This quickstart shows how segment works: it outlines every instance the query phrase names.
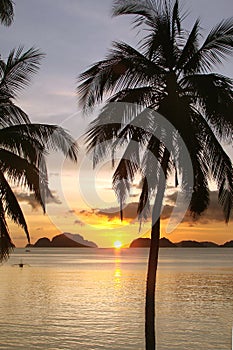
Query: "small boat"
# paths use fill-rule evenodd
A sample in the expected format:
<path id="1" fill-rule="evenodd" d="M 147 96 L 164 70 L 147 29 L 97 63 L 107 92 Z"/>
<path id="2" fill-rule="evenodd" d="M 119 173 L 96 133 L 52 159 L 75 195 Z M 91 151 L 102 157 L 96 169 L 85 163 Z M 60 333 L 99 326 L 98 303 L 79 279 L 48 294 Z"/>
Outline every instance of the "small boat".
<path id="1" fill-rule="evenodd" d="M 19 263 L 14 264 L 11 266 L 17 266 L 21 268 L 23 268 L 25 266 L 31 266 L 28 264 L 23 263 L 22 258 Z"/>
<path id="2" fill-rule="evenodd" d="M 25 252 L 30 252 L 30 249 L 26 249 Z"/>

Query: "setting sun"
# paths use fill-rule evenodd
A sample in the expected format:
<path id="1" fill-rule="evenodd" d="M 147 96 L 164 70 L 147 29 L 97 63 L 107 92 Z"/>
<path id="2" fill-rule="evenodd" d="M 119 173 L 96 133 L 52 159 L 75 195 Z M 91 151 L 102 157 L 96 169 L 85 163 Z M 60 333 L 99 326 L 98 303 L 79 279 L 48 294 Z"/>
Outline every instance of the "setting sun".
<path id="1" fill-rule="evenodd" d="M 122 242 L 118 241 L 115 241 L 114 243 L 114 247 L 118 249 L 122 247 Z"/>

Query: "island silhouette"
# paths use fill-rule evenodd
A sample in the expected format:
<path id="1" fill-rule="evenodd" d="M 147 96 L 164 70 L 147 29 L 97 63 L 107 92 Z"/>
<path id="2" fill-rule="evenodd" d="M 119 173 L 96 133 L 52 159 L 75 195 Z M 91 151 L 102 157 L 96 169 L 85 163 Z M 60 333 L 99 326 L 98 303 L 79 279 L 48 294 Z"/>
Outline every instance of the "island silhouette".
<path id="1" fill-rule="evenodd" d="M 74 234 L 66 232 L 63 233 L 55 236 L 50 240 L 49 238 L 45 237 L 40 238 L 33 244 L 28 245 L 25 247 L 58 247 L 68 247 L 89 248 L 98 248 L 98 246 L 94 242 L 86 240 L 82 236 L 78 234 Z"/>
<path id="2" fill-rule="evenodd" d="M 97 244 L 91 241 L 85 240 L 82 235 L 64 232 L 64 233 L 54 236 L 51 240 L 46 237 L 39 238 L 34 244 L 27 245 L 26 248 L 33 247 L 42 247 L 46 248 L 51 247 L 55 247 L 59 248 L 63 247 L 82 248 L 98 248 Z M 175 243 L 164 237 L 160 239 L 160 247 L 163 248 L 206 248 L 229 247 L 229 248 L 233 247 L 233 240 L 224 243 L 220 245 L 214 242 L 208 241 L 201 241 L 201 242 L 193 240 L 185 240 Z M 150 248 L 150 238 L 139 238 L 134 240 L 130 243 L 129 248 Z M 126 244 L 123 248 L 127 248 Z"/>
<path id="3" fill-rule="evenodd" d="M 226 247 L 233 247 L 233 240 L 232 240 L 221 245 L 218 244 L 213 242 L 205 241 L 200 242 L 193 240 L 185 240 L 175 243 L 172 242 L 168 239 L 164 237 L 160 239 L 160 247 L 163 248 L 163 247 L 170 248 L 175 248 L 179 247 L 184 248 L 205 248 Z M 150 247 L 150 238 L 139 238 L 132 241 L 129 247 L 132 248 L 145 248 Z"/>

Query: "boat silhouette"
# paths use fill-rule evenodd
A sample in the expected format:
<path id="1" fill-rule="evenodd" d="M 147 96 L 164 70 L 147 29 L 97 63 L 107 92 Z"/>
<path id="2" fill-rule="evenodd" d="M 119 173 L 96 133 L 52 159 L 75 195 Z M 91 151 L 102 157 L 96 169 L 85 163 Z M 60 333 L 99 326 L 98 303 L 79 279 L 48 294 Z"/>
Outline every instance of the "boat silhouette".
<path id="1" fill-rule="evenodd" d="M 23 268 L 25 266 L 31 266 L 28 264 L 23 263 L 22 258 L 19 263 L 16 263 L 11 266 L 17 266 L 21 268 Z"/>

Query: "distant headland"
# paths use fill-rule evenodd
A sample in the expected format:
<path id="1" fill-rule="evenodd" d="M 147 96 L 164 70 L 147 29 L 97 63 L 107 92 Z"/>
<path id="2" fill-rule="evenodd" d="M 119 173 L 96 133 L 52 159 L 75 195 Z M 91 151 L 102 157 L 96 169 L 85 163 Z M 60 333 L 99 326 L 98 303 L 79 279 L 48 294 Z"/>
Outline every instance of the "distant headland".
<path id="1" fill-rule="evenodd" d="M 205 241 L 200 242 L 192 240 L 184 240 L 177 243 L 173 243 L 168 239 L 164 237 L 160 239 L 160 246 L 161 248 L 166 247 L 166 248 L 170 247 L 175 248 L 179 247 L 186 248 L 204 248 L 225 247 L 233 247 L 233 240 L 232 240 L 221 245 L 219 245 L 213 242 Z M 129 247 L 132 248 L 141 248 L 150 247 L 150 238 L 139 238 L 132 241 L 132 242 Z"/>
<path id="2" fill-rule="evenodd" d="M 62 247 L 69 247 L 90 248 L 98 248 L 98 247 L 94 242 L 86 240 L 80 235 L 78 234 L 65 233 L 67 232 L 54 236 L 51 240 L 49 238 L 45 237 L 43 237 L 37 240 L 34 245 L 32 244 L 26 246 L 29 247 L 57 247 L 55 248 Z"/>
<path id="3" fill-rule="evenodd" d="M 45 248 L 50 247 L 54 247 L 58 248 L 65 247 L 70 247 L 75 248 L 73 247 L 84 248 L 98 248 L 97 244 L 91 241 L 85 240 L 82 235 L 64 232 L 64 233 L 54 236 L 51 240 L 46 237 L 39 238 L 34 244 L 27 245 L 26 247 L 41 247 Z M 160 239 L 160 248 L 202 248 L 233 247 L 233 240 L 224 243 L 224 244 L 220 245 L 216 243 L 207 241 L 203 241 L 199 242 L 194 240 L 185 240 L 178 242 L 174 243 L 164 237 Z M 129 248 L 150 248 L 150 238 L 139 238 L 134 240 L 130 243 Z"/>

